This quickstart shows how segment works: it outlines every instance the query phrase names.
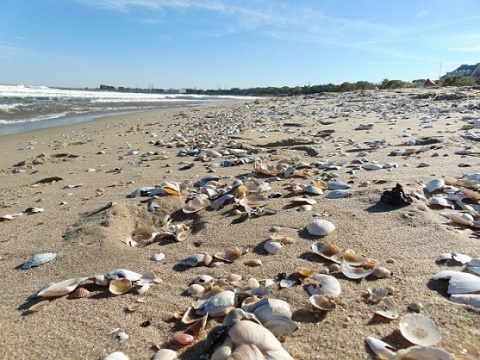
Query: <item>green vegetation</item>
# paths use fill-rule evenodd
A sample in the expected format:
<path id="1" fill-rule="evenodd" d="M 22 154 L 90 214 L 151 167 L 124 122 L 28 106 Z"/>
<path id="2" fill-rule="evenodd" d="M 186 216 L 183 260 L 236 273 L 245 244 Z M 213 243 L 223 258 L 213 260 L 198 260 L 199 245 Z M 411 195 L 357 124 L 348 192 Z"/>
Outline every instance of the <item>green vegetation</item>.
<path id="1" fill-rule="evenodd" d="M 212 89 L 208 90 L 196 89 L 185 89 L 183 93 L 189 94 L 212 95 L 263 96 L 275 96 L 308 95 L 326 92 L 339 92 L 360 91 L 377 89 L 394 89 L 417 88 L 423 85 L 424 79 L 418 79 L 408 82 L 397 80 L 384 79 L 381 83 L 377 84 L 365 81 L 351 82 L 344 82 L 340 85 L 336 85 L 331 83 L 322 85 L 287 87 L 289 86 L 277 87 L 261 87 L 242 89 L 238 88 L 224 89 Z M 446 77 L 437 82 L 437 86 L 476 86 L 480 85 L 480 80 L 475 81 L 465 77 Z M 168 93 L 173 90 L 155 89 L 145 89 L 120 87 L 116 88 L 112 86 L 101 84 L 100 90 L 127 92 L 153 93 Z"/>

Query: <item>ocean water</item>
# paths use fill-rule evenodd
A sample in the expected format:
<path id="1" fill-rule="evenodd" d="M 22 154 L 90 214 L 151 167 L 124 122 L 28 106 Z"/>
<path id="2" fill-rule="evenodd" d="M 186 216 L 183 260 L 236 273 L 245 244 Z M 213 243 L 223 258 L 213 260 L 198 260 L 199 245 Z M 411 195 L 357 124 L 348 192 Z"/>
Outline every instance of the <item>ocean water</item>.
<path id="1" fill-rule="evenodd" d="M 239 98 L 241 97 L 179 94 L 145 93 L 130 93 L 107 91 L 61 89 L 42 86 L 10 85 L 0 85 L 0 135 L 4 135 L 81 122 L 114 114 L 128 113 L 165 107 L 190 106 L 203 104 L 209 102 Z"/>

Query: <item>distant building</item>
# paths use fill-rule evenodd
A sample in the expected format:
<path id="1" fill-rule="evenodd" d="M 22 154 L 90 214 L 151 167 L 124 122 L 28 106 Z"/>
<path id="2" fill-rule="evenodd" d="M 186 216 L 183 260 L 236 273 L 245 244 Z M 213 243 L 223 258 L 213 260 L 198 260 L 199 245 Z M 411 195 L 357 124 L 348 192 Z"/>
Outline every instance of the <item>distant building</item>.
<path id="1" fill-rule="evenodd" d="M 471 65 L 463 64 L 459 67 L 451 72 L 447 72 L 445 76 L 441 78 L 448 77 L 465 77 L 476 81 L 476 80 L 480 79 L 480 63 L 475 64 L 477 65 Z"/>

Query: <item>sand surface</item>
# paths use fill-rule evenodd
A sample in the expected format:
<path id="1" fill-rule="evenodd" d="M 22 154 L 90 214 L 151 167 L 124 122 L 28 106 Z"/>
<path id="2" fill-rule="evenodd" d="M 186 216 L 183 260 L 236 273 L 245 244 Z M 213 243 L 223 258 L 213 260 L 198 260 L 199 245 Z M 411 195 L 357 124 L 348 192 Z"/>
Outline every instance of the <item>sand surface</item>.
<path id="1" fill-rule="evenodd" d="M 222 323 L 222 318 L 209 319 L 205 330 L 193 344 L 183 348 L 171 341 L 174 334 L 188 327 L 172 319 L 172 315 L 186 310 L 195 300 L 186 290 L 197 275 L 208 274 L 219 280 L 233 273 L 248 279 L 276 279 L 283 273 L 296 280 L 301 266 L 323 272 L 333 263 L 312 252 L 311 245 L 318 241 L 335 244 L 373 259 L 393 273 L 390 278 L 349 280 L 340 271 L 332 274 L 341 284 L 342 291 L 331 313 L 311 313 L 307 285 L 317 282 L 311 279 L 282 290 L 276 282 L 267 297 L 287 301 L 299 330 L 281 338 L 283 347 L 294 359 L 370 359 L 374 357 L 364 342 L 367 336 L 377 337 L 400 349 L 411 345 L 399 332 L 399 319 L 385 320 L 373 314 L 385 306 L 369 300 L 367 288 L 393 287 L 394 293 L 388 297 L 395 303 L 400 317 L 410 312 L 406 307 L 414 301 L 423 304 L 421 313 L 435 322 L 444 337 L 437 346 L 458 355 L 467 341 L 480 346 L 480 309 L 448 301 L 447 281 L 432 281 L 431 276 L 444 269 L 463 271 L 464 265 L 440 266 L 434 262 L 440 253 L 457 252 L 480 257 L 479 238 L 474 227 L 453 224 L 439 213 L 458 209 L 433 210 L 421 196 L 414 196 L 410 206 L 396 207 L 379 202 L 382 193 L 400 183 L 407 194 L 423 194 L 422 185 L 435 178 L 453 181 L 480 171 L 478 128 L 470 130 L 471 138 L 465 137 L 465 126 L 479 118 L 480 91 L 469 89 L 409 90 L 317 95 L 236 102 L 202 108 L 166 110 L 111 117 L 92 122 L 0 137 L 0 216 L 13 215 L 13 219 L 0 222 L 0 264 L 3 275 L 3 288 L 0 294 L 0 345 L 4 359 L 100 359 L 113 351 L 121 351 L 133 359 L 150 359 L 155 352 L 153 345 L 163 340 L 184 359 L 199 359 L 205 352 L 204 340 L 211 329 Z M 265 195 L 278 192 L 282 196 L 272 198 L 266 206 L 277 213 L 244 219 L 235 210 L 244 211 L 230 203 L 217 211 L 207 208 L 189 216 L 181 211 L 186 201 L 198 188 L 194 183 L 207 176 L 216 176 L 219 189 L 249 177 L 271 186 Z M 48 283 L 105 273 L 115 269 L 128 269 L 142 274 L 153 271 L 161 281 L 142 296 L 134 292 L 113 297 L 105 287 L 92 284 L 82 285 L 92 292 L 89 298 L 72 299 L 70 295 L 54 299 L 39 312 L 27 311 L 42 298 L 29 298 Z M 334 178 L 350 185 L 351 197 L 329 200 L 323 195 L 310 196 L 317 201 L 312 210 L 303 212 L 291 204 L 293 182 L 306 185 L 317 178 L 328 182 Z M 168 238 L 144 247 L 130 247 L 124 241 L 133 230 L 147 225 L 160 229 L 166 214 L 172 216 L 172 224 L 188 224 L 194 232 L 179 243 Z M 202 252 L 211 254 L 247 245 L 252 249 L 236 261 L 216 267 L 181 267 L 178 262 L 190 255 Z M 160 195 L 153 199 L 155 210 L 148 212 L 149 196 L 127 197 L 141 187 L 158 187 L 169 181 L 187 184 L 181 196 Z M 305 176 L 301 177 L 268 176 L 254 173 L 254 161 L 273 166 L 283 162 Z M 296 241 L 283 246 L 277 255 L 267 254 L 262 246 L 273 233 L 272 228 Z M 337 228 L 325 237 L 311 236 L 304 228 L 315 217 L 327 219 Z M 32 254 L 56 252 L 55 260 L 26 270 L 19 268 Z M 206 148 L 223 152 L 223 157 L 200 160 L 194 155 L 178 156 L 181 150 Z M 241 161 L 226 152 L 225 148 L 246 149 Z M 125 309 L 141 297 L 145 301 L 138 311 L 130 312 Z M 392 164 L 379 170 L 366 171 L 363 164 Z M 264 266 L 248 267 L 244 261 L 260 258 Z M 153 253 L 165 253 L 165 260 L 151 261 Z M 18 215 L 31 208 L 43 208 L 43 212 Z M 116 335 L 122 330 L 130 337 L 121 343 Z M 409 156 L 391 156 L 392 151 L 406 150 Z M 454 154 L 466 148 L 469 155 Z M 100 210 L 112 202 L 116 206 Z M 306 170 L 299 165 L 312 165 Z"/>

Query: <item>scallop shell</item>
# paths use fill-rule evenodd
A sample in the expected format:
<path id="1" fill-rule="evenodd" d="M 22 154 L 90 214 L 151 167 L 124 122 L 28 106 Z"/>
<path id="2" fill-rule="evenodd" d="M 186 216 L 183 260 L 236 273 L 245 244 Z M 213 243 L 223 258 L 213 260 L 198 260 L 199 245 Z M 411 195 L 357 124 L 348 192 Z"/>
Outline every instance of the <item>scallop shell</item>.
<path id="1" fill-rule="evenodd" d="M 72 293 L 71 297 L 74 299 L 87 298 L 91 296 L 91 292 L 85 288 L 81 287 L 79 287 Z"/>
<path id="2" fill-rule="evenodd" d="M 431 319 L 419 314 L 407 314 L 401 318 L 399 323 L 400 331 L 404 338 L 416 345 L 427 346 L 433 346 L 440 342 L 442 338 L 439 330 L 436 326 Z"/>
<path id="3" fill-rule="evenodd" d="M 323 295 L 311 295 L 309 299 L 310 303 L 314 309 L 314 310 L 319 311 L 331 311 L 335 309 L 336 305 L 335 301 Z"/>
<path id="4" fill-rule="evenodd" d="M 186 214 L 196 213 L 197 212 L 209 206 L 210 202 L 205 194 L 196 194 L 191 200 L 187 202 L 187 204 L 183 207 L 182 211 Z"/>
<path id="5" fill-rule="evenodd" d="M 283 246 L 281 242 L 280 242 L 268 240 L 264 243 L 264 248 L 269 254 L 276 255 L 278 252 L 282 247 Z"/>
<path id="6" fill-rule="evenodd" d="M 327 220 L 323 219 L 314 219 L 308 223 L 306 228 L 309 234 L 313 235 L 324 236 L 330 233 L 335 230 L 335 228 L 334 224 Z"/>
<path id="7" fill-rule="evenodd" d="M 115 295 L 119 295 L 127 293 L 132 287 L 132 283 L 133 282 L 128 279 L 123 278 L 119 278 L 119 279 L 112 280 L 109 285 L 109 292 Z"/>
<path id="8" fill-rule="evenodd" d="M 34 255 L 25 262 L 21 267 L 24 270 L 39 266 L 53 260 L 58 255 L 55 253 L 39 253 L 41 254 L 36 254 Z"/>
<path id="9" fill-rule="evenodd" d="M 37 296 L 47 298 L 54 297 L 58 297 L 66 295 L 72 292 L 82 283 L 88 279 L 87 277 L 81 277 L 79 278 L 74 278 L 55 283 L 38 292 Z"/>

